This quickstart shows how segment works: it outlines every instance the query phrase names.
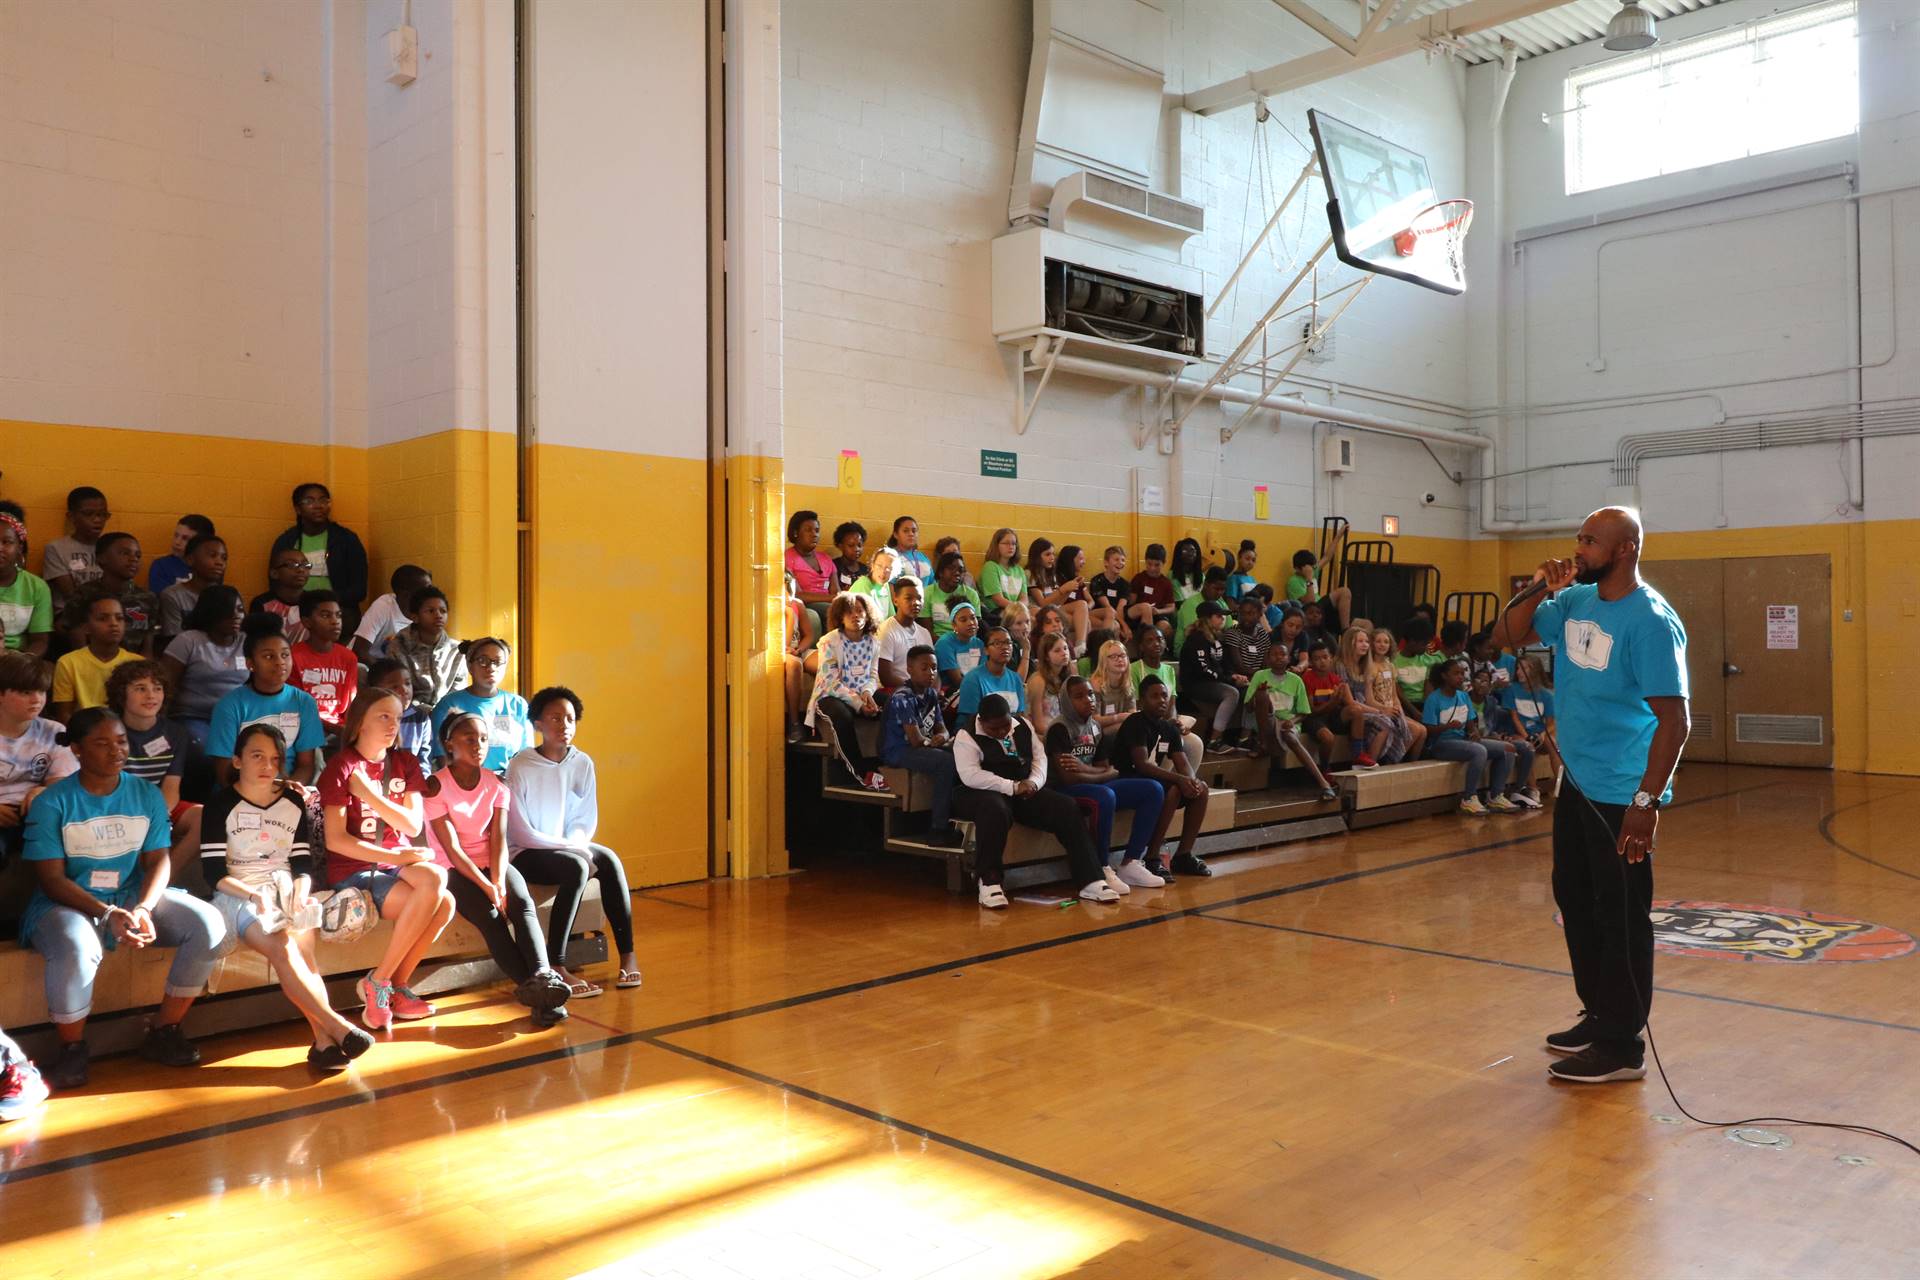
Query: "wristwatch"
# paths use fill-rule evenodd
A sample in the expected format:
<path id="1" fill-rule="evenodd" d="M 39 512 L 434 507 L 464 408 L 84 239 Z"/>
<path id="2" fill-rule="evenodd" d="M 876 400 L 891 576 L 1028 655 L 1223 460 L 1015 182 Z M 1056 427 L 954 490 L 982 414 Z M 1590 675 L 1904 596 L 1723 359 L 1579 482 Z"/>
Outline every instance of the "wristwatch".
<path id="1" fill-rule="evenodd" d="M 1646 791 L 1642 790 L 1636 792 L 1632 798 L 1631 804 L 1633 808 L 1641 810 L 1655 810 L 1659 807 L 1657 797 Z"/>

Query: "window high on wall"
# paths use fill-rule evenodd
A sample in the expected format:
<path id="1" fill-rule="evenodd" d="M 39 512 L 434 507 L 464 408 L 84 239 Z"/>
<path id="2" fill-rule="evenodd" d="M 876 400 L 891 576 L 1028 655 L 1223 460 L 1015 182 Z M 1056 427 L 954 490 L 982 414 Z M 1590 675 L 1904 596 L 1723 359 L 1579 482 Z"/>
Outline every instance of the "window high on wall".
<path id="1" fill-rule="evenodd" d="M 1620 58 L 1570 74 L 1566 83 L 1566 182 L 1568 193 L 1582 192 L 1852 134 L 1859 124 L 1856 0 L 1838 0 Z"/>

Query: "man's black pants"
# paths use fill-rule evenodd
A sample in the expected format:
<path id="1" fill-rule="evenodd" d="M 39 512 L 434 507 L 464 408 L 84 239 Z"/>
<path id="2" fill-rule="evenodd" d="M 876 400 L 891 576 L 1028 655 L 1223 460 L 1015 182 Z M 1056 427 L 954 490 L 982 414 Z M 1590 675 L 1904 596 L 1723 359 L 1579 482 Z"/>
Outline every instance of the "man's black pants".
<path id="1" fill-rule="evenodd" d="M 1638 1061 L 1645 1047 L 1640 1034 L 1650 1011 L 1653 981 L 1654 943 L 1650 916 L 1653 882 L 1651 858 L 1631 864 L 1617 853 L 1617 841 L 1626 806 L 1589 803 L 1568 777 L 1554 806 L 1552 882 L 1554 897 L 1563 919 L 1565 938 L 1576 989 L 1586 1013 L 1597 1021 L 1596 1042 Z"/>

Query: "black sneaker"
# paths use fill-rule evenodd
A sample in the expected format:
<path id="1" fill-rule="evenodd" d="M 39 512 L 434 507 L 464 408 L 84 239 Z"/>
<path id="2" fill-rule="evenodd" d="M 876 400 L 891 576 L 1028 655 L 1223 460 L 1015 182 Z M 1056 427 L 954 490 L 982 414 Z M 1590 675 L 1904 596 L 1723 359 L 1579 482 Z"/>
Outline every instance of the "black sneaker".
<path id="1" fill-rule="evenodd" d="M 1571 1083 L 1591 1084 L 1642 1080 L 1646 1073 L 1642 1056 L 1630 1056 L 1619 1050 L 1596 1044 L 1577 1053 L 1551 1063 L 1548 1069 L 1551 1077 Z"/>
<path id="2" fill-rule="evenodd" d="M 943 830 L 930 831 L 919 838 L 920 843 L 935 847 L 956 849 L 962 847 L 964 839 L 960 832 L 949 827 Z"/>
<path id="3" fill-rule="evenodd" d="M 1150 858 L 1143 860 L 1147 870 L 1169 883 L 1174 881 L 1175 875 L 1164 859 L 1158 858 Z"/>
<path id="4" fill-rule="evenodd" d="M 516 987 L 516 999 L 524 1006 L 534 1010 L 549 1009 L 565 1003 L 570 994 L 570 989 L 558 975 L 551 970 L 544 970 L 529 976 Z"/>
<path id="5" fill-rule="evenodd" d="M 153 1062 L 175 1067 L 197 1066 L 201 1061 L 201 1053 L 186 1036 L 180 1024 L 155 1024 L 148 1029 L 139 1050 L 141 1056 Z"/>
<path id="6" fill-rule="evenodd" d="M 343 1070 L 349 1065 L 350 1058 L 340 1045 L 316 1045 L 310 1048 L 306 1060 L 311 1070 L 329 1075 Z"/>
<path id="7" fill-rule="evenodd" d="M 372 1034 L 353 1026 L 338 1043 L 338 1047 L 348 1060 L 356 1059 L 372 1047 L 375 1042 Z"/>
<path id="8" fill-rule="evenodd" d="M 90 1061 L 88 1047 L 84 1040 L 61 1045 L 51 1060 L 41 1064 L 40 1069 L 47 1084 L 56 1089 L 75 1089 L 83 1087 L 88 1083 Z"/>
<path id="9" fill-rule="evenodd" d="M 1593 1045 L 1598 1022 L 1583 1010 L 1579 1020 L 1574 1026 L 1564 1031 L 1548 1034 L 1545 1038 L 1545 1044 L 1548 1050 L 1556 1053 L 1571 1054 L 1580 1052 Z"/>
<path id="10" fill-rule="evenodd" d="M 1178 874 L 1200 877 L 1209 877 L 1214 873 L 1198 854 L 1177 854 L 1172 861 L 1172 867 Z"/>
<path id="11" fill-rule="evenodd" d="M 551 1027 L 567 1020 L 570 1016 L 569 1010 L 562 1004 L 548 1009 L 535 1009 L 531 1015 L 531 1020 L 536 1027 L 543 1028 Z"/>

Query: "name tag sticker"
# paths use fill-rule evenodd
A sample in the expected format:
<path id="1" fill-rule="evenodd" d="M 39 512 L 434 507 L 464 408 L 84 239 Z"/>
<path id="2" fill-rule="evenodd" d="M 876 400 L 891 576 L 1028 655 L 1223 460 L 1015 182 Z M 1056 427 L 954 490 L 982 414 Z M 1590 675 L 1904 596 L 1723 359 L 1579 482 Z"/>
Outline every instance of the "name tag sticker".
<path id="1" fill-rule="evenodd" d="M 236 654 L 232 660 L 233 669 L 242 671 L 246 670 L 246 660 L 243 654 Z"/>
<path id="2" fill-rule="evenodd" d="M 113 890 L 119 888 L 120 878 L 118 871 L 106 870 L 97 870 L 89 873 L 88 886 L 89 890 Z"/>
<path id="3" fill-rule="evenodd" d="M 519 735 L 519 722 L 514 716 L 502 714 L 492 717 L 490 729 L 491 737 L 495 743 L 507 743 L 518 740 Z"/>
<path id="4" fill-rule="evenodd" d="M 262 825 L 262 819 L 260 814 L 256 812 L 236 812 L 231 815 L 231 826 L 236 830 L 259 830 Z"/>
<path id="5" fill-rule="evenodd" d="M 88 568 L 90 563 L 90 558 L 86 552 L 74 552 L 69 554 L 68 560 L 70 570 L 75 572 L 82 571 Z"/>
<path id="6" fill-rule="evenodd" d="M 168 752 L 170 748 L 170 743 L 164 735 L 153 737 L 146 745 L 145 749 L 150 757 L 160 756 Z"/>
<path id="7" fill-rule="evenodd" d="M 320 551 L 310 551 L 306 553 L 311 577 L 323 577 L 328 576 L 328 551 L 322 550 Z"/>

